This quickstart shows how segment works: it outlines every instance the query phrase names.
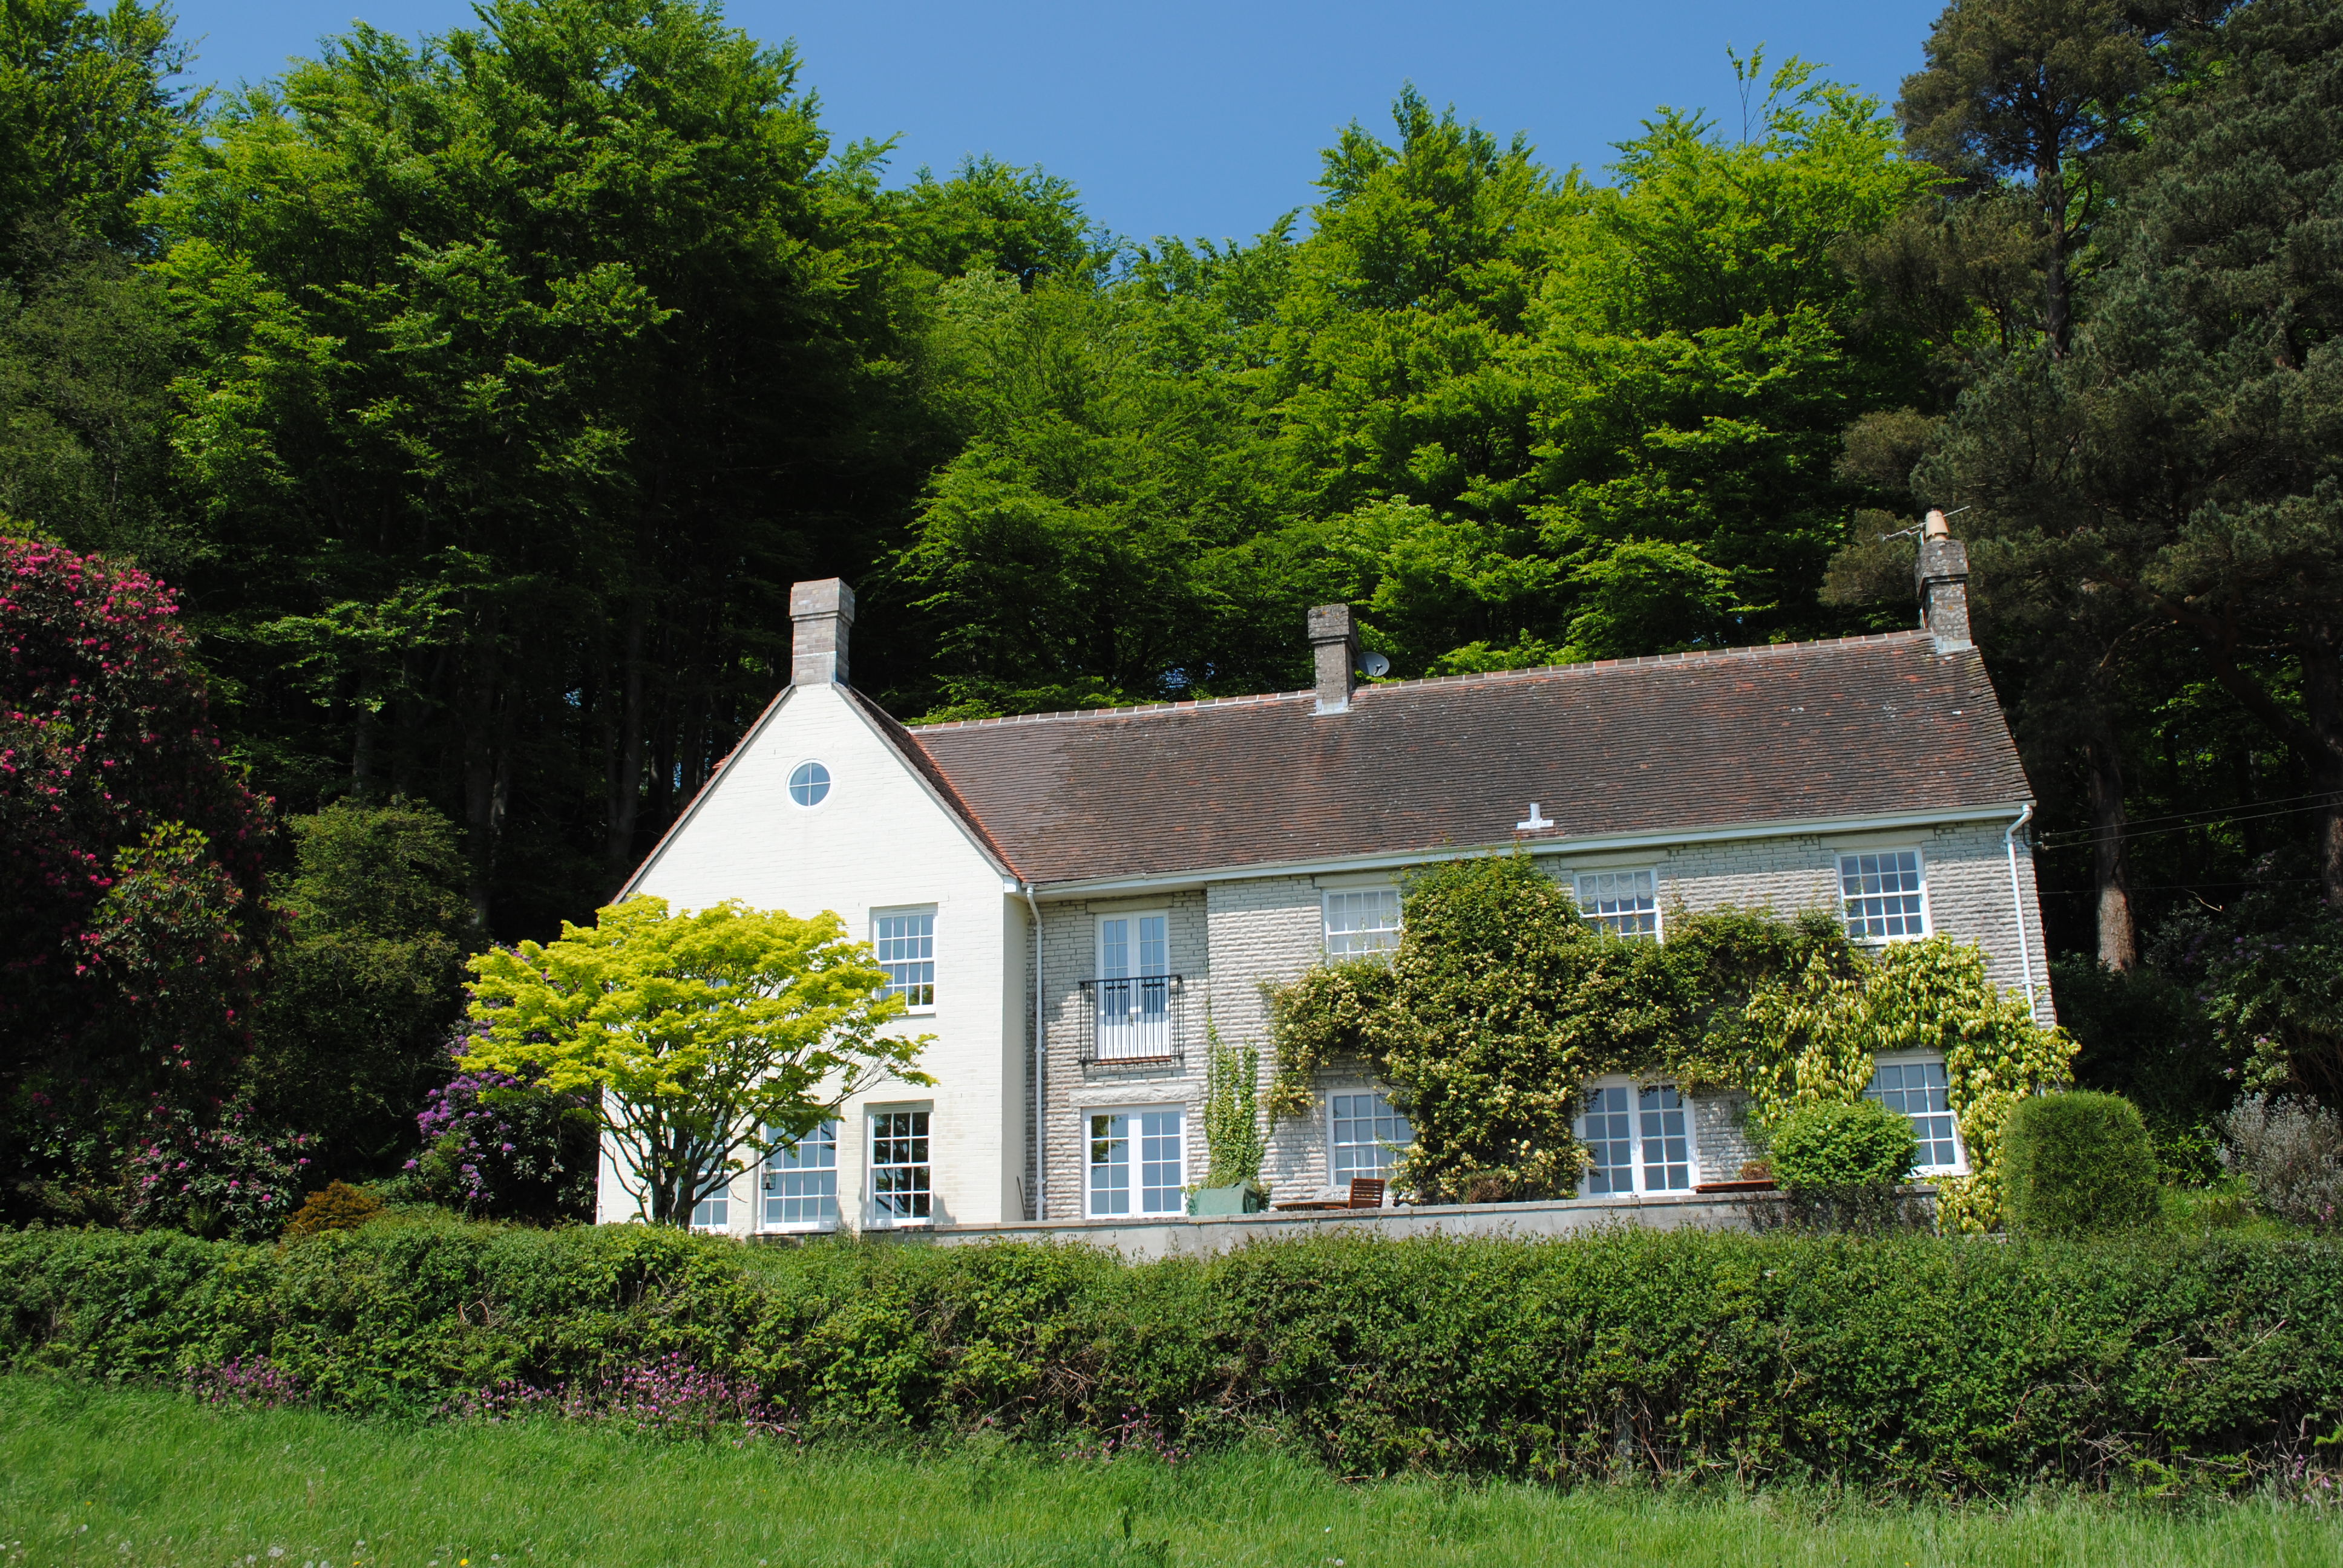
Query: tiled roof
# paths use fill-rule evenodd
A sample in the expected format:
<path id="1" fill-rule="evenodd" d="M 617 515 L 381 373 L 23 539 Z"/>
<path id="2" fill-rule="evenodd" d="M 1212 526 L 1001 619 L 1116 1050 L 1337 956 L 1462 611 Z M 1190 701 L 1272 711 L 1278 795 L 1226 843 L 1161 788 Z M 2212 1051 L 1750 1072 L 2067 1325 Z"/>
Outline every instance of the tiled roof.
<path id="1" fill-rule="evenodd" d="M 1983 664 L 1974 650 L 1939 656 L 1926 633 L 1916 632 L 1362 687 L 1346 713 L 1317 715 L 1312 692 L 890 729 L 1018 874 L 1038 884 L 1162 875 L 1535 840 L 1684 831 L 1781 821 L 1859 819 L 2012 804 L 2031 795 Z M 1534 799 L 1553 828 L 1516 835 Z"/>

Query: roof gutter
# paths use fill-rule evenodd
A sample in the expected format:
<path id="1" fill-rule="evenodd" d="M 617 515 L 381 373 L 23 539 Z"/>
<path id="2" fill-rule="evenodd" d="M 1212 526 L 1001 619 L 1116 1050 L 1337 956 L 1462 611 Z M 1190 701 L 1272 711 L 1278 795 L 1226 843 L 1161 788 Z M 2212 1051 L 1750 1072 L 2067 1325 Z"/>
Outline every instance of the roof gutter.
<path id="1" fill-rule="evenodd" d="M 1046 1185 L 1047 1169 L 1046 1131 L 1045 1032 L 1043 1004 L 1042 922 L 1031 884 L 1020 882 L 1019 889 L 1028 905 L 1033 920 L 1033 1070 L 1035 1101 L 1032 1135 L 1035 1179 L 1033 1220 L 1038 1222 L 1046 1221 Z"/>
<path id="2" fill-rule="evenodd" d="M 2030 955 L 2026 910 L 2015 849 L 2016 835 L 2032 818 L 2035 809 L 2034 803 L 2027 801 L 2005 833 L 2022 980 L 2026 994 L 2030 1020 L 2038 1025 L 2039 1020 Z"/>
<path id="3" fill-rule="evenodd" d="M 1271 861 L 1173 873 L 1025 884 L 1028 899 L 1044 891 L 1054 898 L 1201 887 L 1210 883 L 1269 877 L 1357 872 L 1393 869 L 1517 849 L 1536 856 L 1610 852 L 1695 843 L 1831 833 L 1885 831 L 1959 822 L 1997 820 L 2021 809 L 2030 816 L 2031 803 L 2010 802 L 1984 806 L 1861 818 L 1798 819 L 1739 824 L 1711 829 L 1573 838 L 1516 839 L 1512 844 L 1446 845 L 1397 854 L 1309 860 Z"/>

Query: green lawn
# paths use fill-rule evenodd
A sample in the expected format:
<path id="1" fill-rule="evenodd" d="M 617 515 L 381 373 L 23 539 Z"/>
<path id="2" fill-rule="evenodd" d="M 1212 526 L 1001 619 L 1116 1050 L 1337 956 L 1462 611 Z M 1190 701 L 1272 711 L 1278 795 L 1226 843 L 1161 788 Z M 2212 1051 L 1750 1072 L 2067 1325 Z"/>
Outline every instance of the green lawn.
<path id="1" fill-rule="evenodd" d="M 847 1449 L 661 1442 L 572 1424 L 414 1425 L 367 1422 L 297 1411 L 209 1410 L 186 1397 L 0 1376 L 0 1564 L 189 1564 L 251 1568 L 533 1568 L 538 1564 L 870 1565 L 1185 1563 L 1430 1568 L 1453 1564 L 2331 1564 L 2343 1559 L 2343 1523 L 2334 1513 L 2248 1501 L 2172 1511 L 2068 1499 L 2000 1509 L 1833 1507 L 1807 1493 L 1674 1499 L 1637 1493 L 1411 1483 L 1351 1486 L 1273 1452 L 1224 1454 L 1171 1468 L 1151 1460 L 1055 1463 L 976 1444 L 927 1458 Z"/>

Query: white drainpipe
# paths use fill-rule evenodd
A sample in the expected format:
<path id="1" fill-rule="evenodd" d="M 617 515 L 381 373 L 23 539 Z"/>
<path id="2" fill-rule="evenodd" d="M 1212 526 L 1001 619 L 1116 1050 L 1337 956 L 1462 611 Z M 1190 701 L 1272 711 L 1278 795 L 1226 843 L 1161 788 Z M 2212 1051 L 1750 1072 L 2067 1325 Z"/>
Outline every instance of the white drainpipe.
<path id="1" fill-rule="evenodd" d="M 2030 1020 L 2039 1022 L 2027 935 L 2026 911 L 2015 849 L 2015 835 L 2031 819 L 2035 808 L 2029 801 L 2006 831 L 2005 841 L 2007 855 L 2022 975 L 2027 996 Z"/>
<path id="2" fill-rule="evenodd" d="M 1046 1044 L 1043 1005 L 1042 922 L 1030 884 L 1021 883 L 1021 890 L 1033 919 L 1034 1008 L 1034 1037 L 1033 1050 L 1035 1093 L 1034 1152 L 1035 1187 L 1035 1221 L 1046 1221 Z"/>

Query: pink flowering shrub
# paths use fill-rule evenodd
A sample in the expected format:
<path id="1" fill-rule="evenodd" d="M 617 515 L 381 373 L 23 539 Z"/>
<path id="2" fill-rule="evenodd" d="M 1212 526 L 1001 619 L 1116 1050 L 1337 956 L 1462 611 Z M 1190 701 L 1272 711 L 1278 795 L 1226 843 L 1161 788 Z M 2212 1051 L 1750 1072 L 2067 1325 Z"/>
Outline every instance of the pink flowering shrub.
<path id="1" fill-rule="evenodd" d="M 186 1380 L 190 1389 L 207 1403 L 235 1403 L 273 1407 L 296 1403 L 307 1397 L 297 1380 L 262 1354 L 247 1358 L 236 1358 L 189 1372 Z"/>
<path id="2" fill-rule="evenodd" d="M 41 543 L 0 536 L 0 1033 L 12 1048 L 0 1055 L 0 1191 L 12 1195 L 67 1173 L 54 1168 L 66 1151 L 117 1150 L 156 1093 L 185 1106 L 201 1103 L 226 1082 L 237 1059 L 272 915 L 262 895 L 266 809 L 221 753 L 172 592 L 146 573 Z"/>
<path id="3" fill-rule="evenodd" d="M 206 1118 L 158 1096 L 151 1106 L 145 1135 L 128 1160 L 128 1221 L 139 1227 L 166 1226 L 241 1241 L 261 1241 L 277 1237 L 303 1201 L 303 1176 L 311 1163 L 314 1141 L 305 1134 L 257 1126 L 246 1102 L 239 1097 Z"/>
<path id="4" fill-rule="evenodd" d="M 458 1396 L 440 1407 L 439 1414 L 489 1421 L 508 1421 L 536 1415 L 598 1422 L 659 1436 L 701 1439 L 729 1432 L 779 1436 L 791 1430 L 784 1411 L 773 1404 L 751 1379 L 701 1370 L 679 1352 L 649 1362 L 551 1388 L 510 1379 Z"/>

